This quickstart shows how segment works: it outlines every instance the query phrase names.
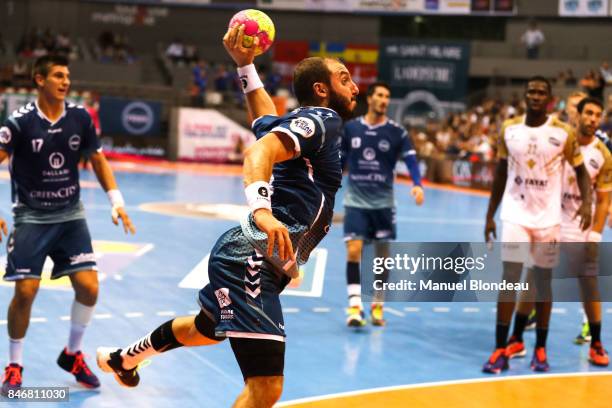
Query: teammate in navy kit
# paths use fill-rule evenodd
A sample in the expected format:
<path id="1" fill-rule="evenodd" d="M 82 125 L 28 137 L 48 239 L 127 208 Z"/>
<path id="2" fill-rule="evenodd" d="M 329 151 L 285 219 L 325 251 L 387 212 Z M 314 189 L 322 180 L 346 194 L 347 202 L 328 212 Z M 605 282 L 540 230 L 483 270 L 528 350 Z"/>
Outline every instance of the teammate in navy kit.
<path id="1" fill-rule="evenodd" d="M 78 164 L 82 155 L 89 155 L 93 168 L 100 183 L 109 196 L 112 204 L 113 222 L 118 225 L 118 217 L 122 220 L 125 231 L 134 233 L 134 228 L 124 209 L 124 202 L 111 170 L 102 152 L 90 117 L 84 108 L 64 101 L 70 86 L 70 74 L 66 57 L 46 56 L 35 61 L 32 78 L 38 90 L 37 102 L 25 105 L 11 114 L 0 130 L 0 162 L 10 157 L 14 225 L 9 237 L 7 248 L 8 256 L 4 281 L 15 281 L 15 291 L 8 310 L 9 364 L 5 369 L 2 387 L 3 395 L 20 388 L 23 368 L 22 357 L 23 343 L 30 318 L 31 308 L 39 286 L 44 261 L 48 255 L 54 262 L 51 278 L 69 277 L 76 294 L 71 311 L 71 325 L 68 343 L 56 361 L 62 368 L 73 374 L 79 383 L 90 388 L 99 387 L 99 381 L 84 362 L 81 347 L 83 334 L 92 317 L 98 293 L 97 267 L 80 195 Z M 6 222 L 0 218 L 0 226 L 7 235 Z"/>
<path id="2" fill-rule="evenodd" d="M 360 261 L 364 241 L 374 241 L 385 242 L 396 238 L 395 207 L 393 186 L 395 175 L 395 167 L 398 159 L 404 160 L 410 172 L 414 186 L 411 192 L 417 205 L 421 205 L 425 199 L 415 151 L 409 136 L 404 128 L 387 117 L 386 113 L 390 98 L 390 90 L 388 85 L 378 81 L 370 86 L 367 93 L 368 110 L 366 114 L 349 122 L 345 125 L 342 143 L 342 155 L 343 167 L 348 167 L 348 185 L 344 200 L 345 211 L 344 226 L 344 233 L 347 249 L 347 276 L 349 303 L 347 326 L 360 327 L 366 324 L 362 309 L 360 279 Z M 371 307 L 371 318 L 373 325 L 383 326 L 384 322 L 382 296 Z"/>
<path id="3" fill-rule="evenodd" d="M 250 114 L 256 119 L 252 127 L 258 141 L 245 152 L 243 171 L 246 197 L 252 214 L 240 226 L 230 229 L 219 238 L 211 252 L 208 269 L 210 283 L 200 291 L 198 298 L 202 311 L 196 316 L 180 317 L 163 324 L 148 335 L 122 349 L 98 348 L 98 364 L 105 372 L 113 372 L 118 383 L 132 388 L 140 382 L 136 367 L 146 358 L 181 346 L 212 345 L 228 338 L 245 380 L 245 386 L 234 407 L 270 407 L 280 398 L 283 384 L 285 334 L 279 295 L 297 270 L 295 263 L 305 263 L 310 252 L 326 234 L 331 224 L 335 196 L 342 178 L 339 146 L 342 120 L 349 117 L 356 104 L 357 88 L 345 66 L 337 60 L 315 57 L 305 59 L 296 66 L 293 83 L 296 96 L 302 107 L 278 118 L 272 99 L 264 89 L 253 64 L 254 48 L 243 48 L 244 25 L 228 30 L 224 38 L 224 46 L 236 63 Z"/>

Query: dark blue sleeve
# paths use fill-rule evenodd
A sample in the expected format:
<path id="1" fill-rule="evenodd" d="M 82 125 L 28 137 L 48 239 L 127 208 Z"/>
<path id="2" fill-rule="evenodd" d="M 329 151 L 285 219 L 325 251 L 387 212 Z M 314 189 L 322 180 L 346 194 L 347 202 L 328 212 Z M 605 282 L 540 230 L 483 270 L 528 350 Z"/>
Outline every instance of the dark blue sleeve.
<path id="1" fill-rule="evenodd" d="M 311 111 L 307 110 L 300 110 L 302 111 L 290 113 L 281 117 L 276 117 L 276 120 L 271 120 L 272 117 L 265 116 L 259 119 L 255 122 L 253 127 L 257 138 L 271 132 L 283 134 L 291 138 L 294 143 L 296 155 L 306 156 L 319 150 L 325 138 L 326 130 L 324 119 Z"/>
<path id="2" fill-rule="evenodd" d="M 281 118 L 277 116 L 271 115 L 265 115 L 261 117 L 256 119 L 252 124 L 252 130 L 256 138 L 259 139 L 269 133 L 273 127 L 274 128 Z"/>
<path id="3" fill-rule="evenodd" d="M 10 154 L 12 154 L 15 148 L 16 140 L 20 132 L 19 130 L 19 126 L 14 118 L 9 117 L 0 128 L 0 148 Z"/>
<path id="4" fill-rule="evenodd" d="M 100 139 L 97 137 L 95 127 L 91 118 L 88 112 L 84 109 L 77 108 L 79 113 L 80 119 L 82 121 L 83 133 L 83 141 L 81 145 L 81 152 L 86 155 L 90 155 L 101 149 Z"/>
<path id="5" fill-rule="evenodd" d="M 350 139 L 348 126 L 341 127 L 341 141 L 340 150 L 341 164 L 343 171 L 345 168 L 348 160 L 348 156 L 350 152 Z"/>
<path id="6" fill-rule="evenodd" d="M 416 152 L 414 148 L 411 139 L 405 130 L 401 137 L 401 156 L 405 163 L 410 173 L 410 175 L 413 181 L 414 185 L 418 186 L 422 185 L 420 172 L 417 159 Z"/>

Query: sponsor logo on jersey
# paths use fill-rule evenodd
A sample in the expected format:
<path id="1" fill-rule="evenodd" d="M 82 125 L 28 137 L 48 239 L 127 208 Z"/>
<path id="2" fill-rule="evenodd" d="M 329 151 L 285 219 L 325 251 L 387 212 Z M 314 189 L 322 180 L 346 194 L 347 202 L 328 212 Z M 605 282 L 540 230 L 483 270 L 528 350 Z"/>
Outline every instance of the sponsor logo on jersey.
<path id="1" fill-rule="evenodd" d="M 6 144 L 10 143 L 12 136 L 12 134 L 9 128 L 7 127 L 1 127 L 0 130 L 0 143 Z"/>
<path id="2" fill-rule="evenodd" d="M 377 134 L 377 132 L 375 131 L 367 130 L 369 131 L 365 131 L 365 135 L 370 136 L 376 136 Z"/>
<path id="3" fill-rule="evenodd" d="M 544 180 L 527 178 L 526 180 L 525 178 L 525 185 L 539 188 L 543 188 L 547 187 L 548 183 L 548 180 Z"/>
<path id="4" fill-rule="evenodd" d="M 360 148 L 361 144 L 361 140 L 359 137 L 355 137 L 351 139 L 351 144 L 352 148 L 356 149 Z"/>
<path id="5" fill-rule="evenodd" d="M 549 137 L 548 141 L 553 145 L 558 147 L 561 146 L 561 141 L 553 137 Z"/>
<path id="6" fill-rule="evenodd" d="M 388 152 L 390 148 L 390 144 L 389 141 L 385 140 L 380 140 L 378 144 L 378 147 L 380 151 L 384 152 Z"/>
<path id="7" fill-rule="evenodd" d="M 315 131 L 315 126 L 314 121 L 308 118 L 300 117 L 292 120 L 290 124 L 290 130 L 297 134 L 298 134 L 305 138 L 309 138 L 314 135 Z"/>
<path id="8" fill-rule="evenodd" d="M 54 169 L 59 169 L 63 167 L 65 163 L 65 159 L 63 155 L 62 154 L 58 152 L 53 152 L 49 157 L 49 162 L 50 166 Z"/>
<path id="9" fill-rule="evenodd" d="M 230 309 L 222 309 L 220 315 L 220 320 L 233 320 L 234 318 L 234 310 Z"/>
<path id="10" fill-rule="evenodd" d="M 214 292 L 219 304 L 220 308 L 223 308 L 229 306 L 232 302 L 229 295 L 229 289 L 227 288 L 221 288 L 219 289 L 218 289 Z"/>
<path id="11" fill-rule="evenodd" d="M 70 137 L 68 141 L 68 144 L 71 150 L 75 151 L 79 151 L 78 150 L 80 146 L 81 139 L 79 135 L 75 134 Z"/>
<path id="12" fill-rule="evenodd" d="M 369 147 L 368 147 L 364 149 L 363 154 L 364 159 L 368 161 L 373 161 L 376 157 L 376 152 L 373 148 Z"/>
<path id="13" fill-rule="evenodd" d="M 154 121 L 154 113 L 150 106 L 143 102 L 136 101 L 126 105 L 122 113 L 122 118 L 121 118 L 123 126 L 131 133 L 137 135 L 145 134 L 153 127 Z"/>
<path id="14" fill-rule="evenodd" d="M 520 186 L 523 182 L 522 178 L 520 176 L 516 176 L 514 180 L 516 184 Z"/>
<path id="15" fill-rule="evenodd" d="M 594 159 L 590 159 L 589 161 L 589 165 L 595 169 L 599 169 L 599 167 L 600 167 L 598 162 Z"/>
<path id="16" fill-rule="evenodd" d="M 30 197 L 33 199 L 65 199 L 70 197 L 77 193 L 78 185 L 71 185 L 73 186 L 64 187 L 54 191 L 39 191 L 35 190 L 30 192 Z"/>
<path id="17" fill-rule="evenodd" d="M 48 129 L 48 133 L 51 134 L 60 133 L 64 130 L 62 128 L 58 128 L 56 129 Z"/>

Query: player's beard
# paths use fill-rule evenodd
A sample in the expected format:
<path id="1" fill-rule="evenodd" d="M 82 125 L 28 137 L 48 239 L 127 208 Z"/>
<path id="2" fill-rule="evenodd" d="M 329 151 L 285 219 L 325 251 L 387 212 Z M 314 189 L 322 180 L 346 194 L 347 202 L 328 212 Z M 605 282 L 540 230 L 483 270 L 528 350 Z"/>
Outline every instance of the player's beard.
<path id="1" fill-rule="evenodd" d="M 336 92 L 332 89 L 330 90 L 329 103 L 329 108 L 337 112 L 340 117 L 345 121 L 351 119 L 353 116 L 353 112 L 354 108 L 351 107 L 353 100 L 348 98 L 346 98 Z"/>

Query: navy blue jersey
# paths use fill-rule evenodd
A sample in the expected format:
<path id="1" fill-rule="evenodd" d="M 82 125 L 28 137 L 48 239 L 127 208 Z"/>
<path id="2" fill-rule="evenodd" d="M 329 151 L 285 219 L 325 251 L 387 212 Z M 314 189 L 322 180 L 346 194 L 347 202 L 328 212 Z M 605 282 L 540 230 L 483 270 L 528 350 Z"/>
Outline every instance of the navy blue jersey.
<path id="1" fill-rule="evenodd" d="M 595 134 L 606 146 L 611 153 L 612 151 L 612 141 L 606 132 L 600 129 L 598 129 Z"/>
<path id="2" fill-rule="evenodd" d="M 396 164 L 399 158 L 405 160 L 410 156 L 415 156 L 416 154 L 411 141 L 405 129 L 390 119 L 376 126 L 369 126 L 362 116 L 346 123 L 342 140 L 342 149 L 343 161 L 348 167 L 348 186 L 344 201 L 345 206 L 358 208 L 375 209 L 394 207 L 393 187 Z"/>
<path id="3" fill-rule="evenodd" d="M 293 140 L 296 153 L 295 159 L 275 164 L 272 183 L 273 193 L 271 198 L 273 211 L 276 216 L 277 208 L 287 212 L 300 223 L 311 227 L 319 215 L 329 219 L 330 224 L 333 210 L 335 195 L 341 184 L 342 177 L 339 144 L 342 121 L 336 112 L 330 109 L 319 107 L 304 107 L 295 110 L 283 116 L 264 116 L 253 122 L 253 131 L 258 139 L 271 132 L 286 134 Z"/>
<path id="4" fill-rule="evenodd" d="M 21 208 L 38 213 L 60 213 L 69 208 L 78 207 L 80 192 L 78 164 L 82 154 L 92 153 L 101 147 L 90 116 L 84 108 L 70 103 L 65 103 L 63 115 L 56 122 L 51 122 L 38 107 L 36 103 L 29 103 L 11 114 L 0 130 L 0 148 L 10 154 L 10 169 L 12 185 L 12 197 L 16 208 Z"/>

